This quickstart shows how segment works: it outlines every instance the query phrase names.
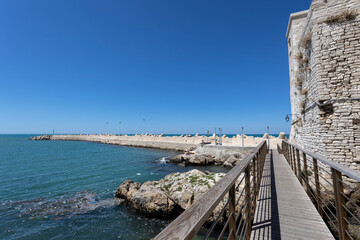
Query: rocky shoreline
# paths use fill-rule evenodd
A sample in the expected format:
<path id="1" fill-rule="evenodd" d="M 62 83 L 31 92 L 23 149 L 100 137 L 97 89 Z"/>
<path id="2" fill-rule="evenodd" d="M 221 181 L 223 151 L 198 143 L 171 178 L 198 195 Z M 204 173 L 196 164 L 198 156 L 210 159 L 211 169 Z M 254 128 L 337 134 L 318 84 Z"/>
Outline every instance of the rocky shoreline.
<path id="1" fill-rule="evenodd" d="M 247 149 L 238 153 L 232 154 L 227 154 L 220 157 L 217 157 L 213 155 L 207 154 L 196 154 L 198 153 L 190 154 L 182 154 L 178 155 L 168 158 L 168 162 L 178 164 L 181 166 L 194 165 L 211 165 L 213 164 L 217 166 L 222 166 L 230 169 L 232 168 L 242 160 L 245 156 L 251 152 L 251 149 Z"/>
<path id="2" fill-rule="evenodd" d="M 38 136 L 30 137 L 29 140 L 51 140 L 51 136 L 53 135 L 42 135 Z"/>
<path id="3" fill-rule="evenodd" d="M 116 197 L 124 200 L 130 206 L 137 211 L 150 217 L 163 218 L 175 218 L 188 208 L 223 177 L 227 174 L 223 173 L 217 173 L 203 172 L 195 169 L 184 173 L 173 173 L 168 175 L 162 179 L 157 181 L 149 181 L 144 183 L 134 182 L 131 179 L 124 182 L 117 188 Z M 211 223 L 222 209 L 226 202 L 225 198 L 217 207 L 211 216 L 208 220 L 208 223 Z M 239 191 L 235 193 L 239 196 Z"/>

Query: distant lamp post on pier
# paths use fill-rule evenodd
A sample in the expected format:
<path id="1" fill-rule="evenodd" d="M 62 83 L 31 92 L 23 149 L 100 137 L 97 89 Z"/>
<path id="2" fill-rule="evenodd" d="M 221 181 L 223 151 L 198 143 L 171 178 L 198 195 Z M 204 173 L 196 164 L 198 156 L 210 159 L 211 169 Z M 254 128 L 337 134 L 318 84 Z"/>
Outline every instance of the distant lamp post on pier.
<path id="1" fill-rule="evenodd" d="M 242 127 L 242 147 L 244 147 L 244 127 Z"/>
<path id="2" fill-rule="evenodd" d="M 108 122 L 106 122 L 107 127 L 106 130 L 106 134 L 108 134 L 108 129 L 109 131 L 108 126 Z"/>
<path id="3" fill-rule="evenodd" d="M 217 132 L 215 127 L 215 145 L 217 145 L 217 138 L 216 135 L 217 137 Z"/>
<path id="4" fill-rule="evenodd" d="M 269 130 L 269 126 L 267 126 L 268 142 L 268 149 L 270 149 L 270 139 Z"/>
<path id="5" fill-rule="evenodd" d="M 219 128 L 219 145 L 222 145 L 222 130 L 223 129 Z"/>
<path id="6" fill-rule="evenodd" d="M 121 136 L 121 121 L 119 121 L 119 136 Z"/>

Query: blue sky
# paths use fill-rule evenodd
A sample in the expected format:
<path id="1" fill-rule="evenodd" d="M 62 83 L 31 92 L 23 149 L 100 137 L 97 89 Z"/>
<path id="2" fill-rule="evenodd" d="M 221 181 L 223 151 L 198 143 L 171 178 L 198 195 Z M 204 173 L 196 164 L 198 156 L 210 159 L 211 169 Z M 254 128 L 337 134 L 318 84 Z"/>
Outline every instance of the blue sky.
<path id="1" fill-rule="evenodd" d="M 99 133 L 107 131 L 106 121 L 110 132 L 115 133 L 119 132 L 119 120 L 124 133 L 144 132 L 144 118 L 146 132 L 157 133 L 204 133 L 208 130 L 213 131 L 214 127 L 222 127 L 224 133 L 236 133 L 243 125 L 246 133 L 264 133 L 269 125 L 271 133 L 289 132 L 290 126 L 283 118 L 290 112 L 288 63 L 285 33 L 290 13 L 308 9 L 310 1 L 269 0 L 259 1 L 134 0 L 130 1 L 56 0 L 1 0 L 0 5 L 0 133 L 50 133 L 54 129 L 56 133 Z"/>

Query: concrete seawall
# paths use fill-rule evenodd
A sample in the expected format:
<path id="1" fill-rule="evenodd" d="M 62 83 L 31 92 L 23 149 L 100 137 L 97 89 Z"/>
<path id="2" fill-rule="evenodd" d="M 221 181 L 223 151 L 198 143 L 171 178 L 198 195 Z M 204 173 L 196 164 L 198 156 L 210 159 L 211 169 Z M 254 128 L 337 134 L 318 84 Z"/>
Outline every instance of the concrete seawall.
<path id="1" fill-rule="evenodd" d="M 123 135 L 119 136 L 107 134 L 102 135 L 100 134 L 91 134 L 85 135 L 81 134 L 77 135 L 71 135 L 49 135 L 34 137 L 33 140 L 51 140 L 74 141 L 84 141 L 125 146 L 139 147 L 163 149 L 171 150 L 184 151 L 197 146 L 203 141 L 208 142 L 208 141 L 214 144 L 215 140 L 214 136 L 209 137 L 203 136 L 173 136 L 151 135 L 139 135 L 131 136 Z M 222 140 L 223 146 L 206 145 L 206 151 L 211 151 L 219 147 L 223 150 L 230 151 L 238 151 L 242 145 L 242 139 L 240 135 L 231 138 L 223 137 Z M 244 136 L 244 148 L 255 147 L 267 138 L 260 137 Z M 280 144 L 283 139 L 270 136 L 270 148 L 276 149 L 277 144 Z M 201 148 L 199 148 L 200 152 Z"/>
<path id="2" fill-rule="evenodd" d="M 134 136 L 129 136 L 95 135 L 50 135 L 50 140 L 74 141 L 84 141 L 101 143 L 106 144 L 111 144 L 115 145 L 136 147 L 153 148 L 169 150 L 184 151 L 194 147 L 201 142 L 201 140 L 197 141 L 189 142 L 162 141 L 154 141 L 154 139 L 150 139 L 138 138 Z"/>

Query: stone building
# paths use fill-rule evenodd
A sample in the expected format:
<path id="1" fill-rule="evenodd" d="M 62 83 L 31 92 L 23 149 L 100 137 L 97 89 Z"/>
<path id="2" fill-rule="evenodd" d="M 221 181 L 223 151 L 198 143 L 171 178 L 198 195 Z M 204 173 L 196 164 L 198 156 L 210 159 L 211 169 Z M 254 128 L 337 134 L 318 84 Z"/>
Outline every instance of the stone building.
<path id="1" fill-rule="evenodd" d="M 313 0 L 309 10 L 291 14 L 286 35 L 288 45 L 289 67 L 290 74 L 291 126 L 290 139 L 306 149 L 312 151 L 357 170 L 360 170 L 360 0 Z"/>

